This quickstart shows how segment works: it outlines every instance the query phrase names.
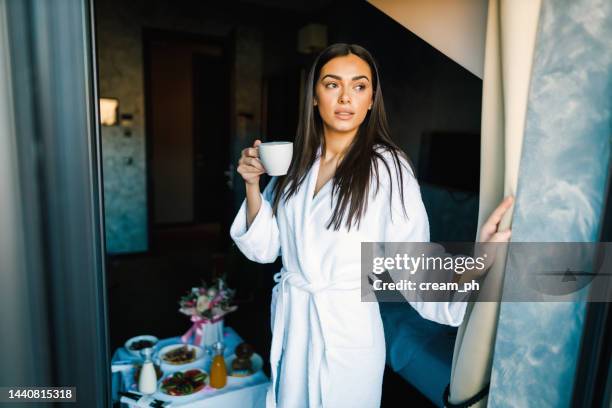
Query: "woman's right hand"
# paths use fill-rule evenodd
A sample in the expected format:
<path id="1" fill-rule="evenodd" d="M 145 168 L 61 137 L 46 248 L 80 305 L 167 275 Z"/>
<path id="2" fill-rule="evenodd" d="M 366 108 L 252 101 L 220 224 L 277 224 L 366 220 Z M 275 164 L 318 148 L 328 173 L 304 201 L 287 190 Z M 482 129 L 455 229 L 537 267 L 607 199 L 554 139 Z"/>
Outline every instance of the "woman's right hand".
<path id="1" fill-rule="evenodd" d="M 262 143 L 260 140 L 255 140 L 253 146 L 242 150 L 241 157 L 238 162 L 237 172 L 241 175 L 247 185 L 258 185 L 260 177 L 265 171 L 265 170 L 259 159 L 259 154 L 257 146 Z"/>

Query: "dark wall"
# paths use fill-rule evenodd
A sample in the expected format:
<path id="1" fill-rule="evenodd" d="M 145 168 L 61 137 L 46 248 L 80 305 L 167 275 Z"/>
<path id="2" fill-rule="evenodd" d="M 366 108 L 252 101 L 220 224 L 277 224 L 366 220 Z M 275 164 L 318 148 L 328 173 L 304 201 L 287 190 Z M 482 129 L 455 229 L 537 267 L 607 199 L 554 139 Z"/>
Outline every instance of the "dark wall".
<path id="1" fill-rule="evenodd" d="M 369 50 L 378 62 L 381 76 L 381 84 L 394 140 L 409 154 L 414 163 L 418 168 L 420 138 L 424 133 L 435 132 L 480 133 L 480 124 L 482 81 L 379 10 L 366 2 L 344 1 L 336 1 L 316 16 L 317 21 L 327 25 L 329 42 L 345 42 L 358 44 Z"/>

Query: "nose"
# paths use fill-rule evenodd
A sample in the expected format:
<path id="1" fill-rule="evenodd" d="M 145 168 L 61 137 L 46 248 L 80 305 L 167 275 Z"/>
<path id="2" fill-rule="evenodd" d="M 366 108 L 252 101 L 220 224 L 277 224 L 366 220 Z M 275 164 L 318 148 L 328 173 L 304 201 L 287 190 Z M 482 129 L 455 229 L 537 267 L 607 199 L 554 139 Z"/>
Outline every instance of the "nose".
<path id="1" fill-rule="evenodd" d="M 350 102 L 350 98 L 347 92 L 346 91 L 342 91 L 339 97 L 339 102 L 342 103 L 348 103 Z"/>

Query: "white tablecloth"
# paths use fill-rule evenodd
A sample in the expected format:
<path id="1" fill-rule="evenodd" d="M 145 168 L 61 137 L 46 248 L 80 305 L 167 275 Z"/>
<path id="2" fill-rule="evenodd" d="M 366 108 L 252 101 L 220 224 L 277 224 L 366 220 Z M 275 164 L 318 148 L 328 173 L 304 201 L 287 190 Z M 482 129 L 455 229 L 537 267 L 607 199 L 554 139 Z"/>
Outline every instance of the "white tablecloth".
<path id="1" fill-rule="evenodd" d="M 204 389 L 192 395 L 181 397 L 174 397 L 164 394 L 159 391 L 152 396 L 158 400 L 173 401 L 171 406 L 194 407 L 252 408 L 265 407 L 265 395 L 270 381 L 263 372 L 260 371 L 248 377 L 240 378 L 228 376 L 227 385 L 221 389 L 215 389 L 208 386 Z M 134 368 L 113 374 L 113 382 L 112 393 L 114 402 L 119 400 L 118 391 L 132 391 L 137 392 L 137 386 L 134 381 Z M 224 355 L 226 359 L 234 353 L 235 347 L 243 341 L 237 333 L 230 327 L 224 327 L 224 336 L 225 350 Z M 171 372 L 193 368 L 201 368 L 208 372 L 211 362 L 211 358 L 207 356 L 202 360 L 178 367 L 163 365 L 164 376 Z M 115 351 L 111 362 L 130 361 L 141 362 L 123 347 Z M 171 344 L 181 344 L 180 336 L 167 339 L 160 340 L 155 350 Z"/>

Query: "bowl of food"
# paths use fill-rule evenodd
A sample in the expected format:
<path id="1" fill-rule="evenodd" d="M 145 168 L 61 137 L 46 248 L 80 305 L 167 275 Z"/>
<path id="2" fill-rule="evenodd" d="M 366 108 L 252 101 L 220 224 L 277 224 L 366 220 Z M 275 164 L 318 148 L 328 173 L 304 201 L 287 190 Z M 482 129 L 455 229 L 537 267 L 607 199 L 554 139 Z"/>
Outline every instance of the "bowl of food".
<path id="1" fill-rule="evenodd" d="M 198 392 L 204 389 L 208 381 L 208 373 L 201 369 L 195 369 L 175 372 L 168 375 L 161 381 L 159 388 L 162 393 L 174 397 L 179 397 L 188 396 Z"/>
<path id="2" fill-rule="evenodd" d="M 158 342 L 158 338 L 154 336 L 150 335 L 141 335 L 128 339 L 124 346 L 127 351 L 135 357 L 141 358 L 140 350 L 147 348 L 153 348 Z"/>
<path id="3" fill-rule="evenodd" d="M 159 352 L 158 355 L 162 363 L 178 366 L 179 365 L 189 364 L 202 359 L 205 353 L 203 349 L 197 346 L 188 344 L 174 344 L 163 347 Z"/>

